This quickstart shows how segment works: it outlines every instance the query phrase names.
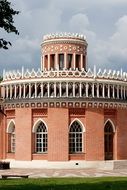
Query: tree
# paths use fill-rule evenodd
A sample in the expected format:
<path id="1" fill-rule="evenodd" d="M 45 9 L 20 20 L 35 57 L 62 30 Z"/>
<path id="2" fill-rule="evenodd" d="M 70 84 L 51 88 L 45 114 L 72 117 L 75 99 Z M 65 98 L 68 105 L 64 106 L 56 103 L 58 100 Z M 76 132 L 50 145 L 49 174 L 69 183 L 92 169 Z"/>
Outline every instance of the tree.
<path id="1" fill-rule="evenodd" d="M 9 2 L 6 0 L 0 0 L 0 27 L 4 29 L 7 33 L 11 33 L 12 32 L 18 35 L 19 35 L 19 33 L 15 26 L 14 27 L 14 23 L 13 16 L 20 13 L 18 12 L 20 11 L 15 11 L 11 6 L 11 2 Z M 8 45 L 11 45 L 11 42 L 9 41 L 4 40 L 6 39 L 0 38 L 0 48 L 7 49 L 8 49 Z"/>
<path id="2" fill-rule="evenodd" d="M 0 75 L 0 83 L 3 79 Z"/>

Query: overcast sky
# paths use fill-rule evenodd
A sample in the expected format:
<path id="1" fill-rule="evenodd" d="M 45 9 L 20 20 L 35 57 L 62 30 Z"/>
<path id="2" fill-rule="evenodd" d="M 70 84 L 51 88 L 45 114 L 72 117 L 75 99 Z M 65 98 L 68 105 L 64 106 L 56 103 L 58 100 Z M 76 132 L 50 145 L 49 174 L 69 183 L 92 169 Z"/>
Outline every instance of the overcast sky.
<path id="1" fill-rule="evenodd" d="M 89 67 L 93 68 L 93 64 L 98 67 L 111 69 L 116 70 L 123 68 L 123 70 L 127 71 L 127 0 L 9 0 L 12 2 L 13 8 L 20 11 L 20 14 L 15 16 L 15 25 L 20 32 L 19 36 L 12 34 L 7 34 L 3 31 L 0 30 L 0 38 L 5 37 L 6 39 L 11 41 L 13 46 L 8 50 L 0 50 L 0 75 L 3 69 L 10 70 L 17 69 L 21 69 L 22 65 L 26 68 L 33 68 L 37 69 L 40 65 L 40 45 L 44 34 L 58 32 L 68 32 L 81 33 L 85 35 L 87 39 L 88 45 L 88 61 Z"/>

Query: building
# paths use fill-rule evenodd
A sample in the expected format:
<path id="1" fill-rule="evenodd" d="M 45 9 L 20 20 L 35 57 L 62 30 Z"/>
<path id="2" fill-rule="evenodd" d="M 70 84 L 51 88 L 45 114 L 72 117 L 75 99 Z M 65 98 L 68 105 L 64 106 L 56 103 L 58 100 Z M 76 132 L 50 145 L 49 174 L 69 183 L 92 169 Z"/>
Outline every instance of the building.
<path id="1" fill-rule="evenodd" d="M 5 115 L 1 115 L 0 132 L 0 160 L 10 160 L 13 167 L 61 167 L 65 168 L 76 167 L 103 167 L 108 166 L 112 167 L 115 160 L 127 160 L 127 148 L 125 148 L 127 140 L 127 73 L 122 71 L 101 70 L 101 68 L 97 71 L 95 67 L 93 69 L 87 69 L 87 43 L 86 39 L 83 35 L 66 33 L 52 34 L 44 36 L 41 46 L 41 68 L 36 71 L 33 68 L 31 71 L 22 69 L 21 71 L 13 71 L 3 72 L 3 80 L 1 83 L 1 97 L 3 100 L 3 105 Z"/>

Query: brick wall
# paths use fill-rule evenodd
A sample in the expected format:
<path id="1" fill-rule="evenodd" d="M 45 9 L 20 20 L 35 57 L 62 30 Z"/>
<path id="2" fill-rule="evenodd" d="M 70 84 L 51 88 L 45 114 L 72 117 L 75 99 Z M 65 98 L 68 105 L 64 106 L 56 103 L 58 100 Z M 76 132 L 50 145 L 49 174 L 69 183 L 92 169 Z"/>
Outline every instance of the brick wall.
<path id="1" fill-rule="evenodd" d="M 38 110 L 33 115 L 31 108 L 18 108 L 15 110 L 7 111 L 7 117 L 0 116 L 0 159 L 10 158 L 14 158 L 17 160 L 31 160 L 33 159 L 55 161 L 81 160 L 104 160 L 104 124 L 107 120 L 111 120 L 115 127 L 114 139 L 113 148 L 114 151 L 113 156 L 114 159 L 127 159 L 127 151 L 126 147 L 127 137 L 127 118 L 126 120 L 127 113 L 127 109 L 119 109 L 113 112 L 101 109 L 89 108 L 85 110 L 69 110 L 66 108 L 49 108 L 45 114 L 41 112 L 45 110 L 40 110 L 40 114 Z M 84 149 L 84 153 L 80 154 L 69 154 L 68 149 L 68 142 L 69 124 L 76 119 L 77 119 L 81 121 L 85 128 L 83 143 Z M 48 129 L 48 154 L 36 154 L 33 147 L 32 142 L 34 144 L 32 137 L 32 128 L 34 124 L 39 118 L 43 119 L 47 125 Z M 16 150 L 15 154 L 7 154 L 7 136 L 6 132 L 8 123 L 12 118 L 15 122 L 16 136 Z"/>
<path id="2" fill-rule="evenodd" d="M 48 111 L 48 160 L 51 161 L 67 161 L 68 159 L 68 126 L 69 122 L 68 113 L 68 109 L 60 108 L 49 108 Z"/>
<path id="3" fill-rule="evenodd" d="M 117 112 L 117 158 L 118 160 L 123 159 L 127 159 L 127 147 L 126 149 L 127 141 L 127 110 L 125 109 L 119 109 Z"/>
<path id="4" fill-rule="evenodd" d="M 86 160 L 103 160 L 104 158 L 104 133 L 103 129 L 104 123 L 104 118 L 103 109 L 93 109 L 91 108 L 86 110 Z"/>
<path id="5" fill-rule="evenodd" d="M 16 160 L 31 160 L 32 152 L 32 147 L 31 143 L 32 135 L 32 125 L 31 112 L 31 108 L 17 108 L 15 113 L 16 119 L 15 118 L 16 132 L 16 151 L 15 156 Z"/>

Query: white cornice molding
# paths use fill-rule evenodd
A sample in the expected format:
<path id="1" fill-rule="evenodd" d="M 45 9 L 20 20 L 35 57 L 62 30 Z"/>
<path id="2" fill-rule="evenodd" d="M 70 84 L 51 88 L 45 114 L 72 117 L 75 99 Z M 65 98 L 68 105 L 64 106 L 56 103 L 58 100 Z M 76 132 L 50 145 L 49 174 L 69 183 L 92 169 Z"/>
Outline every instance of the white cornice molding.
<path id="1" fill-rule="evenodd" d="M 60 32 L 62 33 L 56 33 L 48 34 L 43 36 L 43 41 L 54 39 L 63 39 L 61 38 L 68 39 L 66 38 L 70 39 L 68 38 L 72 39 L 71 38 L 75 39 L 86 40 L 86 36 L 82 35 L 84 34 L 74 33 L 69 33 L 63 32 L 65 33 Z"/>

